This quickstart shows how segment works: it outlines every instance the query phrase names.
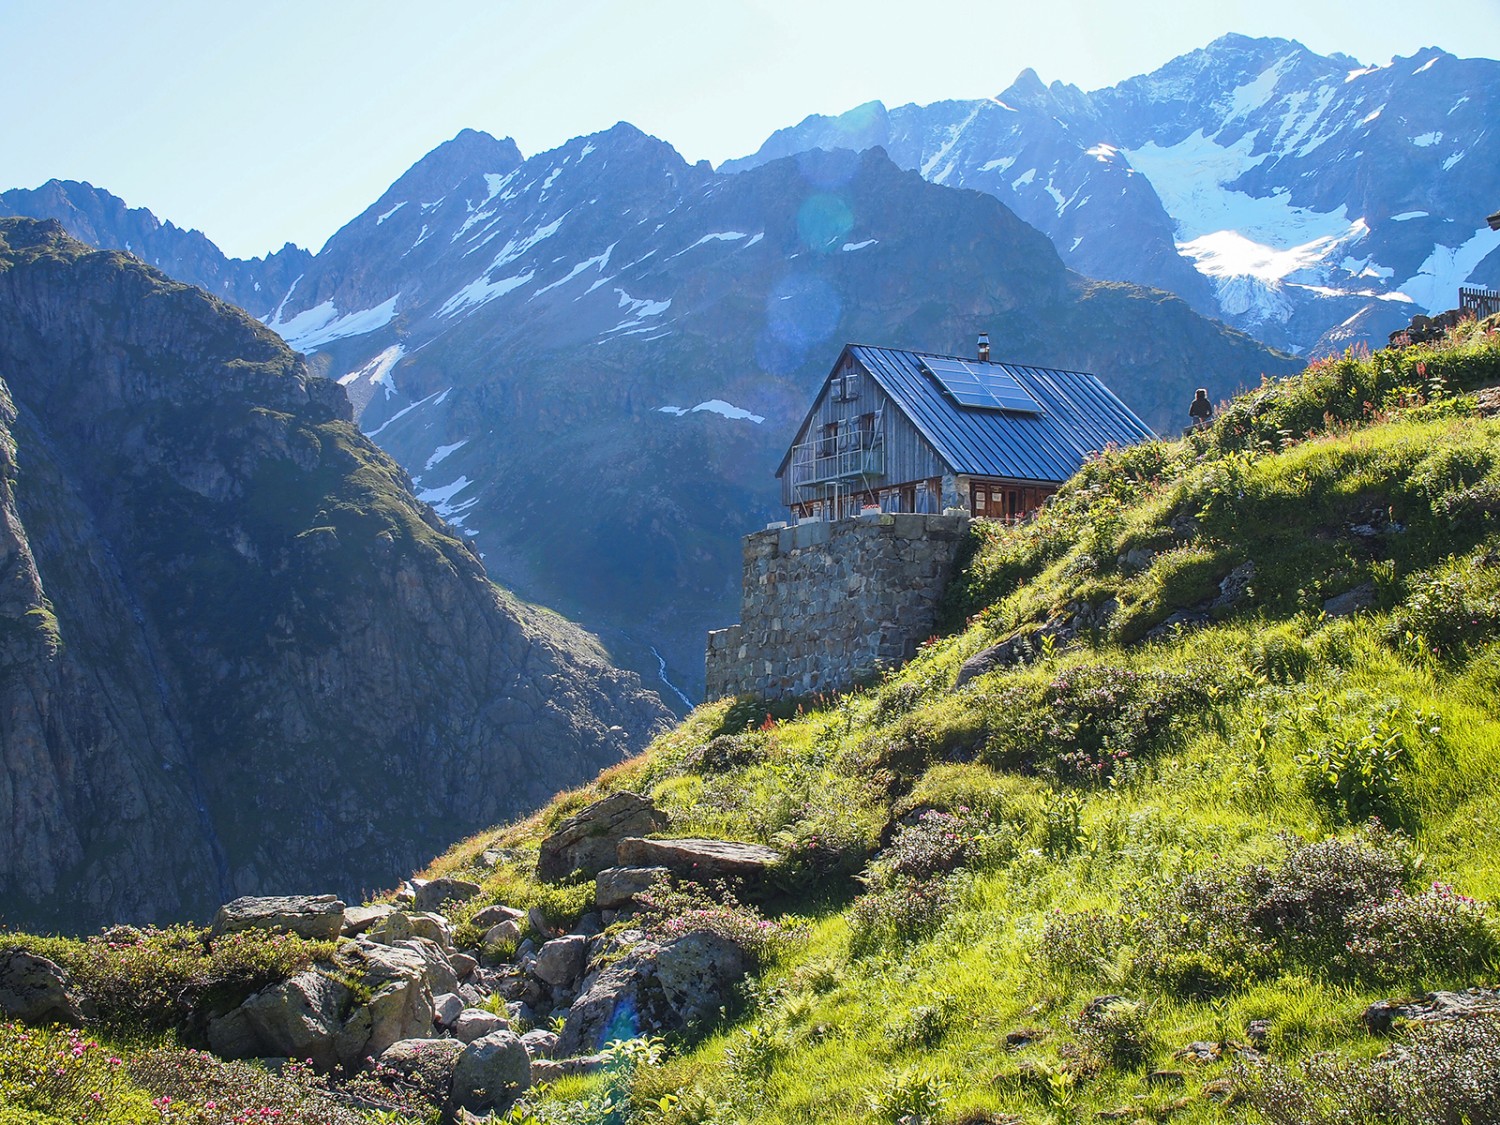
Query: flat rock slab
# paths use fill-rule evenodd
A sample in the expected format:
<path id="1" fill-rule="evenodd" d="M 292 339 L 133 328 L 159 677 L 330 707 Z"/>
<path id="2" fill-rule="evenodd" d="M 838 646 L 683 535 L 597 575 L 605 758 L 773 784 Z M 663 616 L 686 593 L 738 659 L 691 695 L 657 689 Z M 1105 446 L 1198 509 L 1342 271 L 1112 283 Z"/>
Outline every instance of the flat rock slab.
<path id="1" fill-rule="evenodd" d="M 344 925 L 345 904 L 334 895 L 305 896 L 242 897 L 220 907 L 212 927 L 211 936 L 253 929 L 292 933 L 311 939 L 334 938 L 340 935 Z"/>
<path id="2" fill-rule="evenodd" d="M 565 820 L 541 843 L 537 867 L 537 878 L 543 881 L 557 881 L 577 872 L 589 877 L 615 864 L 615 849 L 621 839 L 663 830 L 668 822 L 651 801 L 637 794 L 621 791 L 597 801 Z"/>
<path id="3" fill-rule="evenodd" d="M 448 903 L 464 902 L 477 896 L 482 890 L 479 884 L 470 881 L 449 877 L 441 877 L 423 883 L 417 887 L 414 897 L 414 905 L 417 910 L 434 912 L 439 911 Z"/>
<path id="4" fill-rule="evenodd" d="M 759 883 L 784 857 L 777 850 L 762 845 L 740 842 L 695 838 L 657 839 L 631 837 L 620 841 L 616 851 L 617 866 L 629 868 L 664 867 L 679 876 L 696 880 L 742 880 L 752 883 Z"/>

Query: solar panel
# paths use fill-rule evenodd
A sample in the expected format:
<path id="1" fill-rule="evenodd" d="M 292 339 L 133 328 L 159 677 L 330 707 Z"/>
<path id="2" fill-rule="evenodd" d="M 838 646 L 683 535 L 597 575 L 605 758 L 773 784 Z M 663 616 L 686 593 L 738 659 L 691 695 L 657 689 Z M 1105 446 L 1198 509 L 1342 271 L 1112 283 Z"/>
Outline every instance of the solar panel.
<path id="1" fill-rule="evenodd" d="M 952 359 L 923 358 L 922 363 L 927 371 L 960 406 L 1035 415 L 1043 411 L 1013 375 L 996 365 Z"/>

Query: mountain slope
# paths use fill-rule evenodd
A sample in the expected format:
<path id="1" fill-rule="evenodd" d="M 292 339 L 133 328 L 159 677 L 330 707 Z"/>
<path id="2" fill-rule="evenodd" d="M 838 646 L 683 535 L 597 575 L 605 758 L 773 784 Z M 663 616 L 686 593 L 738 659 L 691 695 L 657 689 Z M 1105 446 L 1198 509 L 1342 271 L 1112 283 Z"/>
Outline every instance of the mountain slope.
<path id="1" fill-rule="evenodd" d="M 347 399 L 245 314 L 118 253 L 89 251 L 52 223 L 0 220 L 0 379 L 4 380 L 5 667 L 0 816 L 9 843 L 0 855 L 0 884 L 7 920 L 74 928 L 109 920 L 201 916 L 228 896 L 312 884 L 350 894 L 381 883 L 442 843 L 455 823 L 481 824 L 502 810 L 521 810 L 616 758 L 664 717 L 657 697 L 611 667 L 591 639 L 549 615 L 519 605 L 490 583 L 477 557 L 410 494 L 404 473 L 351 426 Z"/>
<path id="2" fill-rule="evenodd" d="M 881 152 L 809 155 L 729 177 L 686 163 L 667 145 L 624 124 L 517 163 L 511 144 L 467 133 L 433 153 L 333 238 L 269 323 L 363 405 L 360 425 L 411 471 L 423 496 L 470 535 L 506 584 L 603 632 L 617 658 L 647 675 L 665 659 L 667 678 L 693 696 L 701 691 L 703 633 L 735 615 L 739 536 L 781 513 L 773 473 L 796 422 L 845 340 L 968 353 L 978 329 L 989 330 L 1006 359 L 1097 371 L 1142 415 L 1162 428 L 1177 424 L 1201 368 L 1193 356 L 1210 355 L 1216 396 L 1287 368 L 1287 360 L 1200 318 L 1163 292 L 1091 282 L 1067 272 L 1045 239 L 990 197 L 937 187 L 899 169 Z"/>
<path id="3" fill-rule="evenodd" d="M 1057 81 L 1046 87 L 1029 69 L 995 99 L 886 109 L 875 102 L 834 118 L 815 116 L 772 136 L 755 156 L 723 165 L 735 171 L 811 148 L 885 146 L 897 162 L 937 182 L 994 193 L 1049 236 L 1069 265 L 1088 275 L 1162 286 L 1275 346 L 1336 351 L 1357 339 L 1378 342 L 1415 312 L 1452 308 L 1460 282 L 1500 282 L 1496 243 L 1483 220 L 1493 206 L 1483 169 L 1493 166 L 1500 141 L 1488 126 L 1500 88 L 1500 63 L 1426 49 L 1381 67 L 1362 67 L 1344 55 L 1320 57 L 1293 41 L 1230 35 L 1117 86 L 1087 93 Z"/>

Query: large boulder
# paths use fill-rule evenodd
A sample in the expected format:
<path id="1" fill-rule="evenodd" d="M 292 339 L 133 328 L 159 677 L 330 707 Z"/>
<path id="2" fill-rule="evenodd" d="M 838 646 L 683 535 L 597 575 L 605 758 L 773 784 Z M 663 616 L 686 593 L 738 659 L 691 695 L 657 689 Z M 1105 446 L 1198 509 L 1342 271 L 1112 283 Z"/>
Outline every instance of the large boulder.
<path id="1" fill-rule="evenodd" d="M 0 951 L 0 1015 L 32 1025 L 56 1023 L 80 1025 L 87 1014 L 82 1002 L 71 988 L 66 974 L 62 968 L 48 959 L 17 948 Z"/>
<path id="2" fill-rule="evenodd" d="M 392 948 L 409 950 L 421 957 L 424 965 L 423 975 L 430 992 L 435 995 L 458 992 L 458 977 L 445 950 L 434 941 L 420 937 L 413 937 L 393 944 Z"/>
<path id="3" fill-rule="evenodd" d="M 784 857 L 777 850 L 758 844 L 697 838 L 653 839 L 630 837 L 620 841 L 615 852 L 619 867 L 664 867 L 681 878 L 702 882 L 721 880 L 740 881 L 753 886 L 761 885 Z"/>
<path id="4" fill-rule="evenodd" d="M 451 1098 L 453 1104 L 471 1112 L 481 1112 L 506 1109 L 520 1093 L 529 1088 L 532 1082 L 530 1058 L 520 1038 L 510 1031 L 497 1031 L 464 1046 L 453 1075 Z"/>
<path id="5" fill-rule="evenodd" d="M 396 905 L 388 903 L 380 903 L 367 906 L 347 907 L 344 913 L 344 924 L 342 932 L 345 936 L 354 936 L 367 931 L 373 926 L 399 909 Z"/>
<path id="6" fill-rule="evenodd" d="M 240 1010 L 264 1052 L 269 1055 L 309 1060 L 319 1069 L 328 1070 L 341 1061 L 335 1040 L 344 1026 L 344 1014 L 353 998 L 346 986 L 311 969 L 253 995 L 245 1001 Z"/>
<path id="7" fill-rule="evenodd" d="M 687 1031 L 714 1018 L 730 998 L 732 990 L 752 968 L 752 957 L 736 943 L 718 934 L 697 931 L 664 944 L 640 942 L 625 955 L 584 980 L 579 997 L 573 1002 L 556 1053 L 562 1057 L 597 1051 L 613 1040 L 652 1034 Z"/>
<path id="8" fill-rule="evenodd" d="M 373 922 L 365 932 L 369 939 L 387 945 L 395 945 L 415 937 L 427 939 L 434 942 L 446 951 L 453 952 L 452 926 L 443 915 L 411 909 L 393 911 Z"/>
<path id="9" fill-rule="evenodd" d="M 311 939 L 330 939 L 339 936 L 344 926 L 345 904 L 334 895 L 304 896 L 242 897 L 220 907 L 211 929 L 211 937 L 251 929 L 293 933 Z"/>
<path id="10" fill-rule="evenodd" d="M 440 877 L 423 883 L 417 887 L 413 904 L 418 911 L 437 912 L 450 902 L 459 903 L 467 901 L 478 895 L 482 889 L 479 884 L 451 877 Z"/>
<path id="11" fill-rule="evenodd" d="M 345 968 L 371 988 L 371 999 L 351 1014 L 339 1035 L 338 1052 L 341 1061 L 348 1065 L 379 1054 L 398 1040 L 424 1038 L 431 1034 L 434 1016 L 432 993 L 426 982 L 427 963 L 421 954 L 410 949 L 389 947 L 360 936 L 344 946 L 340 955 Z"/>
<path id="12" fill-rule="evenodd" d="M 667 824 L 666 817 L 647 799 L 636 794 L 622 791 L 603 798 L 563 821 L 542 843 L 537 864 L 537 877 L 544 881 L 558 881 L 576 872 L 590 877 L 615 864 L 617 843 L 622 839 L 664 830 Z"/>
<path id="13" fill-rule="evenodd" d="M 669 877 L 668 868 L 661 866 L 646 867 L 610 867 L 596 874 L 596 906 L 601 910 L 616 910 L 633 905 L 637 895 Z"/>
<path id="14" fill-rule="evenodd" d="M 554 987 L 568 985 L 582 976 L 587 956 L 588 939 L 580 935 L 569 935 L 548 941 L 538 950 L 532 971 L 536 977 Z"/>

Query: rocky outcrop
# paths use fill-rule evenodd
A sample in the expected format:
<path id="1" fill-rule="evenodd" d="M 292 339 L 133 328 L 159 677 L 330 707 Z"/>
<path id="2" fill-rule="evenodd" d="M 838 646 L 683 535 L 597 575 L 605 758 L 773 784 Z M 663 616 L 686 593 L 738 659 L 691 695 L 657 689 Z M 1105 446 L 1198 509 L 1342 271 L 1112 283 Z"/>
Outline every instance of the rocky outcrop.
<path id="1" fill-rule="evenodd" d="M 612 1040 L 642 1035 L 682 1031 L 710 1020 L 728 1000 L 731 989 L 750 971 L 751 956 L 727 938 L 707 932 L 694 932 L 665 944 L 643 941 L 583 982 L 581 993 L 571 1006 L 556 1052 L 563 1057 L 596 1051 Z"/>
<path id="2" fill-rule="evenodd" d="M 563 821 L 541 844 L 537 866 L 537 878 L 546 881 L 555 881 L 576 873 L 592 877 L 605 868 L 616 866 L 616 850 L 620 840 L 662 830 L 667 826 L 666 817 L 647 799 L 633 793 L 621 791 L 593 803 Z"/>
<path id="3" fill-rule="evenodd" d="M 220 901 L 314 885 L 351 896 L 361 887 L 387 885 L 464 834 L 527 811 L 638 747 L 669 715 L 636 678 L 612 669 L 595 641 L 557 619 L 525 608 L 494 586 L 465 539 L 413 496 L 406 474 L 355 430 L 342 388 L 313 374 L 270 330 L 199 290 L 172 282 L 127 254 L 89 251 L 54 224 L 0 219 L 0 715 L 0 893 L 10 925 L 75 930 L 121 921 L 206 918 Z"/>
<path id="4" fill-rule="evenodd" d="M 220 907 L 210 931 L 210 937 L 251 929 L 291 933 L 312 939 L 329 939 L 339 936 L 345 926 L 345 904 L 334 895 L 313 896 L 242 897 Z"/>
<path id="5" fill-rule="evenodd" d="M 465 1045 L 454 1072 L 451 1099 L 454 1104 L 472 1112 L 503 1110 L 511 1104 L 517 1095 L 530 1087 L 532 1081 L 530 1057 L 519 1037 L 509 1031 L 497 1031 Z"/>

